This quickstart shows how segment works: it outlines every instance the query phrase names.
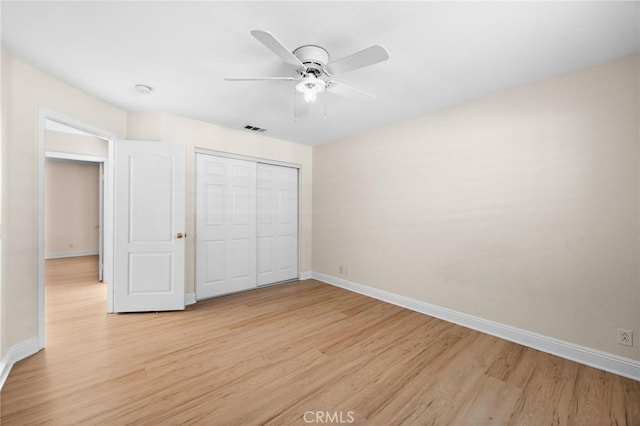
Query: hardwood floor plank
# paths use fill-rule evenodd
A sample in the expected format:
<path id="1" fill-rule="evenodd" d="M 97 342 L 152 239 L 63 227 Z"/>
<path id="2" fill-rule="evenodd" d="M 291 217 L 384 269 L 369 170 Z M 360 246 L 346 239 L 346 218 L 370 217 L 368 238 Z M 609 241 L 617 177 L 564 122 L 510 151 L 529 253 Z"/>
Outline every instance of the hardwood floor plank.
<path id="1" fill-rule="evenodd" d="M 626 422 L 630 425 L 640 425 L 640 382 L 636 381 L 622 379 L 621 382 L 624 389 L 624 394 L 626 414 Z"/>
<path id="2" fill-rule="evenodd" d="M 627 411 L 625 404 L 624 389 L 619 377 L 606 372 L 583 366 L 578 366 L 579 372 L 576 376 L 573 392 L 575 396 L 571 402 L 569 416 L 569 424 L 578 425 L 623 424 L 627 421 Z"/>
<path id="3" fill-rule="evenodd" d="M 578 371 L 578 364 L 567 362 L 559 358 L 537 351 L 530 351 L 535 360 L 529 367 L 531 371 L 528 381 L 522 389 L 522 394 L 515 407 L 511 420 L 511 424 L 537 424 L 541 423 L 558 424 L 567 424 L 569 412 L 569 404 L 574 393 L 573 387 Z"/>
<path id="4" fill-rule="evenodd" d="M 579 424 L 583 425 L 640 424 L 640 383 L 578 364 L 312 280 L 281 285 L 199 302 L 180 312 L 107 315 L 105 286 L 95 280 L 97 263 L 94 257 L 47 260 L 46 265 L 46 350 L 16 364 L 0 394 L 2 425 L 44 424 L 144 424 L 305 425 L 307 419 L 352 420 L 355 425 Z"/>

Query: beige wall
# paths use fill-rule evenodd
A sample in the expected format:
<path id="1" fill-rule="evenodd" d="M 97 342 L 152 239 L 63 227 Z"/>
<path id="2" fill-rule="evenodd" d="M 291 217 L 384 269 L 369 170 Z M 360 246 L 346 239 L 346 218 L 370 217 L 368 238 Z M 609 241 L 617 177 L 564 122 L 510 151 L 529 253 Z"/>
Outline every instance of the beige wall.
<path id="1" fill-rule="evenodd" d="M 129 114 L 129 138 L 143 140 L 156 140 L 180 142 L 186 145 L 187 172 L 186 181 L 186 231 L 188 235 L 195 236 L 195 149 L 200 148 L 257 158 L 297 164 L 301 165 L 300 176 L 300 272 L 307 272 L 311 270 L 312 178 L 312 147 L 254 134 L 245 131 L 230 129 L 199 121 L 162 113 L 152 113 L 148 114 Z M 185 288 L 187 293 L 194 293 L 195 238 L 187 238 L 186 253 L 186 277 Z"/>
<path id="2" fill-rule="evenodd" d="M 3 205 L 3 234 L 2 263 L 5 267 L 3 271 L 2 284 L 2 357 L 12 345 L 24 341 L 37 335 L 37 296 L 36 219 L 37 185 L 36 180 L 38 120 L 39 108 L 45 108 L 116 134 L 126 134 L 127 116 L 125 112 L 52 77 L 14 58 L 4 48 L 2 60 L 2 94 L 5 105 L 3 124 L 6 128 L 6 137 L 3 141 L 3 186 L 2 193 L 7 195 Z"/>
<path id="3" fill-rule="evenodd" d="M 615 343 L 617 327 L 640 331 L 639 220 L 639 56 L 632 56 L 480 99 L 371 132 L 314 148 L 313 201 L 313 270 L 455 310 L 636 360 L 640 359 L 639 338 L 632 349 Z M 338 273 L 341 265 L 347 268 L 348 275 Z"/>
<path id="4" fill-rule="evenodd" d="M 98 229 L 94 227 L 99 224 L 99 164 L 86 162 L 51 159 L 47 159 L 45 163 L 45 257 L 58 257 L 98 253 L 99 236 Z"/>

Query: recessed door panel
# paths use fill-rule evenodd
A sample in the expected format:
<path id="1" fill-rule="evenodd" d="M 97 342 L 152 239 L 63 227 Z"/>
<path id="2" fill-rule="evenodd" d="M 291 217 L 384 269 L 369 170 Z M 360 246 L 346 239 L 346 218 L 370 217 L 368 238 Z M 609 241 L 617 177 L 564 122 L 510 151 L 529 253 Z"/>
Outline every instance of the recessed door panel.
<path id="1" fill-rule="evenodd" d="M 225 164 L 219 162 L 213 161 L 207 161 L 205 164 L 205 174 L 209 175 L 210 176 L 217 176 L 223 178 L 225 174 L 225 168 L 226 170 Z"/>
<path id="2" fill-rule="evenodd" d="M 294 197 L 293 191 L 286 189 L 282 189 L 278 191 L 279 203 L 279 223 L 285 225 L 291 225 L 295 221 L 294 214 L 297 215 L 297 209 L 293 209 Z"/>
<path id="3" fill-rule="evenodd" d="M 205 199 L 204 221 L 207 226 L 220 226 L 224 224 L 224 186 L 219 184 L 209 184 L 204 185 Z"/>
<path id="4" fill-rule="evenodd" d="M 156 293 L 170 293 L 173 288 L 173 277 L 172 270 L 173 258 L 172 253 L 129 253 L 129 278 L 128 287 L 130 295 L 150 295 Z"/>
<path id="5" fill-rule="evenodd" d="M 247 186 L 232 186 L 233 208 L 233 221 L 234 225 L 241 225 L 248 226 L 251 218 L 250 206 L 254 200 L 250 200 L 250 196 L 256 192 Z"/>
<path id="6" fill-rule="evenodd" d="M 243 238 L 241 239 L 234 239 L 232 242 L 233 258 L 233 274 L 232 278 L 235 280 L 248 278 L 250 271 L 248 262 L 249 262 L 250 255 L 249 251 L 251 247 L 250 240 L 249 238 Z"/>
<path id="7" fill-rule="evenodd" d="M 129 168 L 128 193 L 129 210 L 128 214 L 129 222 L 129 243 L 138 243 L 171 242 L 173 238 L 172 231 L 173 202 L 172 197 L 174 187 L 172 160 L 171 156 L 154 153 L 132 153 L 128 158 Z"/>
<path id="8" fill-rule="evenodd" d="M 258 213 L 258 220 L 259 224 L 265 225 L 273 223 L 273 189 L 269 188 L 258 188 L 258 205 L 257 209 Z"/>
<path id="9" fill-rule="evenodd" d="M 293 267 L 293 260 L 292 251 L 294 243 L 293 236 L 289 235 L 283 236 L 278 236 L 278 260 L 279 272 L 285 272 L 290 271 Z"/>
<path id="10" fill-rule="evenodd" d="M 274 238 L 270 236 L 262 237 L 257 239 L 258 249 L 257 257 L 258 261 L 258 274 L 260 275 L 269 274 L 273 273 L 273 252 L 274 254 L 273 242 Z"/>
<path id="11" fill-rule="evenodd" d="M 232 169 L 232 175 L 234 182 L 239 183 L 252 183 L 252 177 L 255 178 L 255 165 L 250 162 L 244 162 L 248 164 L 241 164 L 237 163 L 231 165 Z"/>
<path id="12" fill-rule="evenodd" d="M 225 252 L 224 247 L 225 243 L 223 239 L 218 241 L 209 241 L 204 244 L 205 250 L 206 263 L 204 265 L 206 271 L 205 282 L 206 285 L 210 285 L 223 282 L 225 274 Z"/>

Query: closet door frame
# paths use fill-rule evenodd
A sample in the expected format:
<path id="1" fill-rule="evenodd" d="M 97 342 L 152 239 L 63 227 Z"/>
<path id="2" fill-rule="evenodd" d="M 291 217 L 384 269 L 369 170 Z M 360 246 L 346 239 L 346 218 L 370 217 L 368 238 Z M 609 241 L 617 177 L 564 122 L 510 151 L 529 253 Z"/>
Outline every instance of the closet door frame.
<path id="1" fill-rule="evenodd" d="M 193 192 L 194 196 L 194 229 L 197 234 L 198 227 L 198 213 L 196 208 L 198 192 L 197 189 L 198 184 L 197 161 L 197 155 L 201 154 L 233 159 L 248 161 L 252 162 L 292 168 L 297 169 L 297 230 L 297 252 L 298 280 L 300 276 L 301 267 L 300 263 L 301 241 L 300 235 L 301 229 L 300 213 L 301 193 L 301 172 L 301 165 L 299 164 L 286 162 L 264 158 L 248 156 L 203 148 L 195 148 L 193 156 L 194 172 Z M 197 294 L 197 275 L 198 237 L 196 233 L 194 240 L 194 291 L 196 295 L 196 300 L 200 300 Z M 274 283 L 255 287 L 258 288 L 280 283 Z M 256 272 L 256 283 L 257 281 L 257 270 Z"/>

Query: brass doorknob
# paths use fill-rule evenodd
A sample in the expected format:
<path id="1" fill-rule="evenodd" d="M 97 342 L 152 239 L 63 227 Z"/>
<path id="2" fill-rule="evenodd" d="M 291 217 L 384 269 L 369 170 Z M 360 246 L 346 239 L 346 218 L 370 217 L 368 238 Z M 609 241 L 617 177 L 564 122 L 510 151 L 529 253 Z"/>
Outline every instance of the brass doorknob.
<path id="1" fill-rule="evenodd" d="M 183 238 L 183 233 L 179 232 L 176 234 L 176 238 L 180 239 Z"/>

